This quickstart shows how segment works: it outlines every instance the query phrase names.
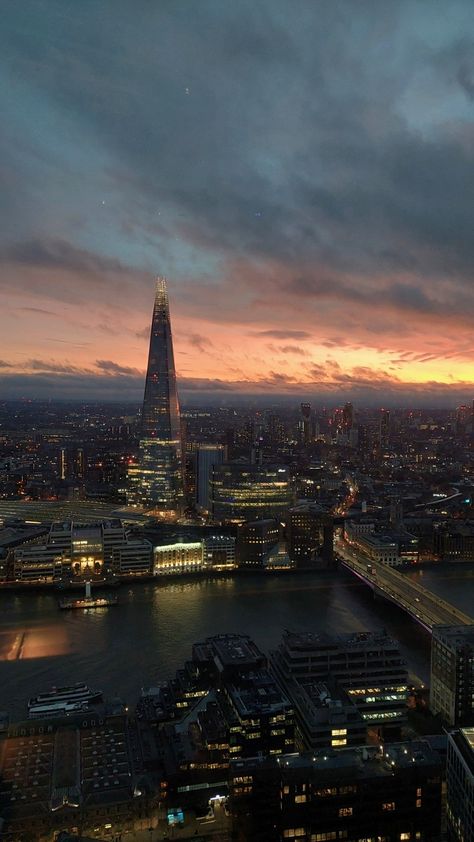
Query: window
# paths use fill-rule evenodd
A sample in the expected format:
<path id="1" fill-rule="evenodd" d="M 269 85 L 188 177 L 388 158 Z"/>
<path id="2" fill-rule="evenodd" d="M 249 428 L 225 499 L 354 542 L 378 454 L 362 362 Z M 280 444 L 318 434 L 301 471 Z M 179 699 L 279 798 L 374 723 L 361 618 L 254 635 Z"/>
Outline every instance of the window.
<path id="1" fill-rule="evenodd" d="M 422 800 L 421 798 L 417 798 L 416 801 L 416 808 L 421 808 L 422 806 Z"/>
<path id="2" fill-rule="evenodd" d="M 300 795 L 296 795 L 294 801 L 295 799 L 295 803 L 306 803 L 307 799 L 307 796 L 304 794 Z"/>
<path id="3" fill-rule="evenodd" d="M 339 814 L 338 812 L 340 818 L 344 817 L 348 817 L 353 815 L 353 808 L 349 806 L 345 807 L 341 807 L 339 810 Z"/>
<path id="4" fill-rule="evenodd" d="M 409 832 L 402 833 L 400 835 L 400 840 L 410 840 L 411 838 L 411 833 Z"/>
<path id="5" fill-rule="evenodd" d="M 395 802 L 391 801 L 393 802 L 386 802 L 382 803 L 382 810 L 385 811 L 394 811 L 395 809 Z"/>

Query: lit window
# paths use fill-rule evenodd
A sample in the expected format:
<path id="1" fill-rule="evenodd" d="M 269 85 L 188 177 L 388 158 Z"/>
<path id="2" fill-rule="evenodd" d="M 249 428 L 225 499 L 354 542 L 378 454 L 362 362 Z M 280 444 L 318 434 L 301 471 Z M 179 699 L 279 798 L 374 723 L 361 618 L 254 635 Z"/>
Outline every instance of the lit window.
<path id="1" fill-rule="evenodd" d="M 351 807 L 341 807 L 339 810 L 339 814 L 338 812 L 339 817 L 348 817 L 353 815 L 353 808 Z"/>
<path id="2" fill-rule="evenodd" d="M 382 804 L 382 810 L 385 811 L 394 811 L 395 809 L 395 802 L 385 802 L 383 803 Z"/>

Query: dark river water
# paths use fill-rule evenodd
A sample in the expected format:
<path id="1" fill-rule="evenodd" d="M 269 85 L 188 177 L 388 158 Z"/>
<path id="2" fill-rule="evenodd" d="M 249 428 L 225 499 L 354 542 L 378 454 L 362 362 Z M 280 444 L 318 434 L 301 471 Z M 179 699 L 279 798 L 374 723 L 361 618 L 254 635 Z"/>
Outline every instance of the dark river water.
<path id="1" fill-rule="evenodd" d="M 89 611 L 59 611 L 55 594 L 0 594 L 0 707 L 18 719 L 25 715 L 27 698 L 54 685 L 84 681 L 110 695 L 118 694 L 129 703 L 136 701 L 142 686 L 149 686 L 171 677 L 190 655 L 192 643 L 210 635 L 227 632 L 248 633 L 265 652 L 277 645 L 283 630 L 324 630 L 330 633 L 385 629 L 399 640 L 411 673 L 415 679 L 426 683 L 429 677 L 430 636 L 395 606 L 374 599 L 371 591 L 346 571 L 328 573 L 225 578 L 122 586 L 118 591 L 120 604 L 116 607 Z M 474 564 L 444 565 L 407 574 L 468 613 L 474 614 Z"/>

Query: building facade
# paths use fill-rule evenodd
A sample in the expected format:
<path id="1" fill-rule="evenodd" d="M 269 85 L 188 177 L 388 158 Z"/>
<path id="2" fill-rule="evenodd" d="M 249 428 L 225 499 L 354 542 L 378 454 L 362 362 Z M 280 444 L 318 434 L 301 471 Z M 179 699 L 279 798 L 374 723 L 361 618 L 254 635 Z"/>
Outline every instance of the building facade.
<path id="1" fill-rule="evenodd" d="M 199 444 L 196 449 L 196 500 L 197 506 L 205 511 L 209 511 L 211 507 L 210 484 L 212 468 L 223 463 L 225 458 L 225 447 L 222 445 L 215 445 Z"/>
<path id="2" fill-rule="evenodd" d="M 183 479 L 181 426 L 174 359 L 167 286 L 165 278 L 157 278 L 156 287 L 142 417 L 142 425 L 138 464 L 129 466 L 129 502 L 151 511 L 157 516 L 168 518 L 176 515 L 183 507 Z"/>
<path id="3" fill-rule="evenodd" d="M 213 467 L 211 477 L 212 516 L 215 521 L 240 523 L 248 521 L 272 518 L 280 519 L 285 517 L 292 500 L 288 468 L 280 465 L 258 465 L 235 462 Z"/>
<path id="4" fill-rule="evenodd" d="M 430 709 L 433 714 L 439 714 L 445 723 L 451 726 L 474 725 L 474 625 L 466 626 L 434 626 L 432 632 L 430 690 Z"/>
<path id="5" fill-rule="evenodd" d="M 447 800 L 447 837 L 449 842 L 467 842 L 474 839 L 474 728 L 467 728 L 452 732 L 449 736 L 448 743 L 446 776 Z"/>

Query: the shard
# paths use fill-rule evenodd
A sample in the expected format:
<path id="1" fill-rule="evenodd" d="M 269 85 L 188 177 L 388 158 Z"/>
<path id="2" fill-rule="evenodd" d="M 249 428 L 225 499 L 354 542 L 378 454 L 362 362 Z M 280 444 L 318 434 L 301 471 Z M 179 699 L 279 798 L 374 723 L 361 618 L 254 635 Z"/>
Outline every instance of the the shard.
<path id="1" fill-rule="evenodd" d="M 157 278 L 151 330 L 149 353 L 144 396 L 138 465 L 131 466 L 129 470 L 129 498 L 130 502 L 152 511 L 158 516 L 170 517 L 179 512 L 183 502 L 182 449 L 180 415 L 176 381 L 168 296 L 166 279 Z"/>

